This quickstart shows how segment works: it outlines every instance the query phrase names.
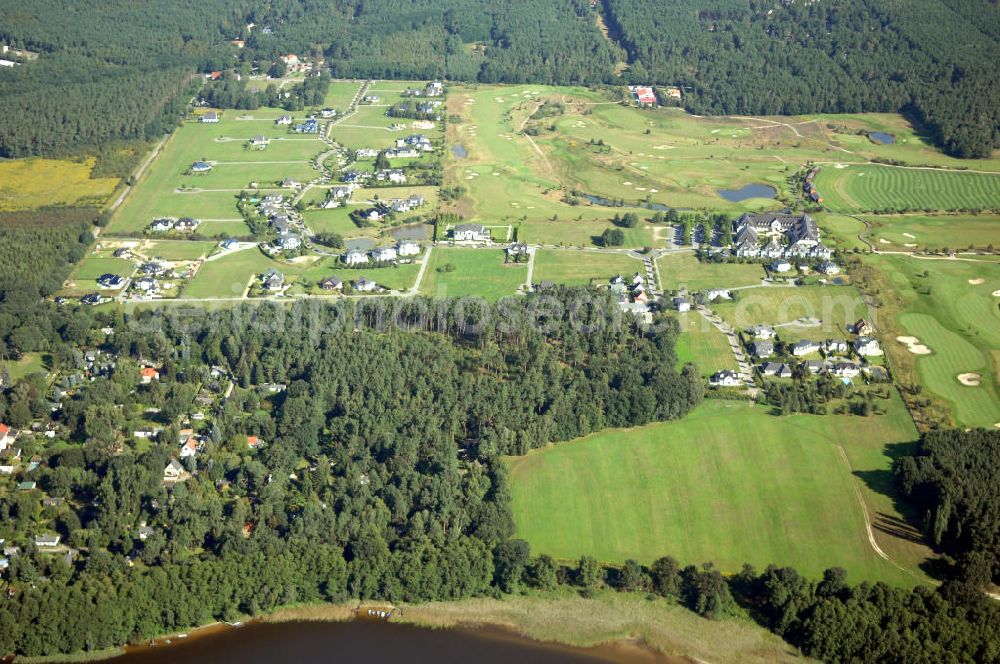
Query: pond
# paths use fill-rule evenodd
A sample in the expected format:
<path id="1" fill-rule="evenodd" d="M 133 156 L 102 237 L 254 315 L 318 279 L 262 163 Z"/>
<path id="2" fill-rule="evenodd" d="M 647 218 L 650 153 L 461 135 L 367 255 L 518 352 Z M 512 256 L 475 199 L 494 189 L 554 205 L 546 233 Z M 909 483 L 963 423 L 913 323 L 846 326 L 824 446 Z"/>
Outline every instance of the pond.
<path id="1" fill-rule="evenodd" d="M 893 144 L 895 141 L 895 137 L 892 135 L 887 133 L 874 131 L 875 132 L 869 132 L 868 137 L 873 141 L 877 143 L 885 145 L 889 144 Z"/>
<path id="2" fill-rule="evenodd" d="M 599 196 L 588 194 L 581 194 L 582 198 L 595 205 L 610 207 L 634 207 L 658 211 L 670 211 L 670 207 L 657 202 L 650 203 L 638 201 L 633 203 L 626 202 L 622 203 L 618 201 Z"/>
<path id="3" fill-rule="evenodd" d="M 725 189 L 718 190 L 718 194 L 726 200 L 732 202 L 739 202 L 753 198 L 761 198 L 772 199 L 776 197 L 778 191 L 773 187 L 762 184 L 749 184 L 737 190 Z"/>
<path id="4" fill-rule="evenodd" d="M 579 649 L 531 641 L 498 629 L 426 629 L 371 620 L 356 620 L 348 623 L 321 622 L 253 623 L 238 629 L 222 629 L 184 639 L 174 639 L 171 645 L 130 649 L 125 655 L 108 661 L 112 664 L 165 664 L 179 662 L 187 664 L 246 664 L 250 662 L 294 662 L 298 663 L 359 662 L 395 662 L 444 664 L 455 663 L 498 664 L 510 662 L 521 664 L 593 664 L 602 662 L 675 662 L 683 660 L 658 656 L 649 651 L 628 644 Z"/>
<path id="5" fill-rule="evenodd" d="M 460 158 L 464 158 L 468 157 L 468 152 L 462 144 L 455 144 L 452 148 L 452 152 L 454 156 Z"/>

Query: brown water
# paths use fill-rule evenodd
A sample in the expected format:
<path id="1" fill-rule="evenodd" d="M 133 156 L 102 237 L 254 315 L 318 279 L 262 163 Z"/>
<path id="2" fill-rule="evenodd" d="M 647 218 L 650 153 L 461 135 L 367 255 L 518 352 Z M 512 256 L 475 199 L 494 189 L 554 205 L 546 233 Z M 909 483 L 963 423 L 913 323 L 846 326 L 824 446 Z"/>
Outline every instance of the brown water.
<path id="1" fill-rule="evenodd" d="M 223 628 L 185 639 L 173 639 L 171 644 L 131 649 L 127 654 L 106 661 L 112 664 L 246 664 L 250 662 L 336 663 L 343 662 L 393 662 L 448 664 L 497 664 L 513 662 L 520 664 L 594 664 L 598 662 L 660 662 L 679 661 L 659 657 L 640 647 L 624 644 L 587 649 L 576 649 L 526 640 L 499 629 L 449 629 L 433 630 L 369 620 L 360 620 L 346 623 L 319 622 L 253 623 L 237 629 Z"/>

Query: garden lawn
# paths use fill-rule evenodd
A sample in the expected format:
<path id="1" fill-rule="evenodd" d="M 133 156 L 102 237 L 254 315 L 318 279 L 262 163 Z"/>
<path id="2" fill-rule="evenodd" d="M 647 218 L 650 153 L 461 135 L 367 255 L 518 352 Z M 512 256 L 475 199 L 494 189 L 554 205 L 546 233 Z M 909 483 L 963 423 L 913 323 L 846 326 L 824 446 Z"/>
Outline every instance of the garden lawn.
<path id="1" fill-rule="evenodd" d="M 537 283 L 547 280 L 562 284 L 575 285 L 607 284 L 610 279 L 619 274 L 627 278 L 636 271 L 644 272 L 642 262 L 626 254 L 606 252 L 565 250 L 538 249 L 535 254 L 534 263 L 533 281 Z"/>
<path id="2" fill-rule="evenodd" d="M 527 264 L 504 264 L 504 252 L 494 249 L 448 248 L 439 246 L 434 249 L 420 288 L 421 294 L 438 297 L 478 296 L 491 301 L 514 294 L 527 278 Z M 451 272 L 437 271 L 445 265 L 455 266 Z"/>
<path id="3" fill-rule="evenodd" d="M 699 314 L 692 312 L 677 314 L 682 334 L 677 338 L 676 349 L 679 364 L 690 362 L 695 363 L 703 377 L 707 377 L 722 369 L 736 370 L 736 362 L 726 336 Z"/>
<path id="4" fill-rule="evenodd" d="M 869 544 L 854 476 L 836 444 L 850 445 L 851 436 L 869 436 L 880 447 L 914 433 L 893 419 L 798 415 L 779 418 L 739 403 L 708 401 L 684 420 L 621 431 L 607 431 L 510 460 L 516 537 L 528 540 L 534 553 L 546 553 L 567 561 L 589 554 L 603 561 L 622 562 L 630 557 L 646 563 L 662 555 L 672 555 L 684 564 L 712 561 L 725 573 L 737 573 L 745 561 L 762 568 L 770 563 L 791 565 L 806 575 L 817 579 L 825 568 L 838 565 L 848 570 L 851 580 L 881 580 L 900 585 L 912 585 L 919 579 L 879 558 Z M 859 462 L 877 463 L 883 472 L 890 460 L 868 451 L 855 451 Z"/>

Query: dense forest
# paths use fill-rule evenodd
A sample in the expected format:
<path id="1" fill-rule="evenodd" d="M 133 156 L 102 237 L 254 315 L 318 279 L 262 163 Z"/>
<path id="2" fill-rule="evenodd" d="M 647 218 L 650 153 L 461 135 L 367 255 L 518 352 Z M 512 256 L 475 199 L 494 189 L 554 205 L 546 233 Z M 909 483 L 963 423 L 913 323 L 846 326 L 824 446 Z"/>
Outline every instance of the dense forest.
<path id="1" fill-rule="evenodd" d="M 333 76 L 409 79 L 441 78 L 492 83 L 619 84 L 627 81 L 682 86 L 685 106 L 696 113 L 769 114 L 878 111 L 907 111 L 947 152 L 964 157 L 984 156 L 1000 144 L 1000 75 L 993 64 L 1000 59 L 1000 17 L 990 0 L 918 0 L 902 3 L 879 0 L 777 3 L 767 0 L 604 0 L 592 7 L 586 0 L 550 0 L 530 4 L 505 0 L 276 0 L 266 3 L 249 0 L 188 0 L 126 5 L 101 0 L 83 5 L 65 0 L 41 0 L 28 7 L 14 0 L 0 0 L 0 39 L 41 53 L 37 60 L 0 71 L 0 156 L 65 153 L 119 139 L 151 138 L 172 126 L 190 95 L 196 74 L 214 70 L 271 71 L 278 56 L 290 52 L 325 62 Z M 216 99 L 242 108 L 251 103 L 241 86 L 229 85 Z M 597 12 L 602 14 L 611 31 L 606 39 L 597 28 Z M 236 37 L 244 40 L 245 49 L 230 44 Z"/>
<path id="2" fill-rule="evenodd" d="M 957 558 L 958 576 L 974 587 L 980 587 L 990 580 L 1000 581 L 1000 494 L 997 490 L 997 479 L 1000 475 L 1000 431 L 977 429 L 968 431 L 930 431 L 922 436 L 917 454 L 899 459 L 896 464 L 896 475 L 902 493 L 926 511 L 925 530 L 932 541 Z"/>

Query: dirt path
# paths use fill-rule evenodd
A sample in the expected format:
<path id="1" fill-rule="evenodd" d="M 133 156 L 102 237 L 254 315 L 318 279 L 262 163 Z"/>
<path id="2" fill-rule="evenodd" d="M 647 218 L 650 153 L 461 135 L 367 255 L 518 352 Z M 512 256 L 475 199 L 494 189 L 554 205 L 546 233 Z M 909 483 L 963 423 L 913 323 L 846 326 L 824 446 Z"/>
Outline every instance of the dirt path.
<path id="1" fill-rule="evenodd" d="M 165 134 L 136 170 L 131 177 L 133 181 L 137 183 L 155 158 L 161 151 L 170 136 Z M 123 203 L 128 194 L 133 189 L 131 185 L 126 184 L 122 191 L 113 203 L 109 206 L 108 211 L 113 213 Z"/>
<path id="2" fill-rule="evenodd" d="M 535 151 L 541 158 L 545 164 L 546 169 L 550 172 L 552 171 L 552 167 L 547 157 L 534 141 L 532 137 L 524 132 L 524 127 L 533 114 L 539 110 L 544 105 L 545 101 L 540 101 L 532 112 L 528 114 L 522 122 L 518 129 L 518 133 L 525 137 Z"/>
<path id="3" fill-rule="evenodd" d="M 422 262 L 413 286 L 409 290 L 409 296 L 416 296 L 422 283 L 425 273 L 429 265 L 433 248 L 433 245 L 427 245 L 427 251 Z"/>

